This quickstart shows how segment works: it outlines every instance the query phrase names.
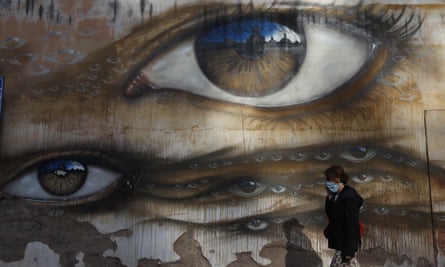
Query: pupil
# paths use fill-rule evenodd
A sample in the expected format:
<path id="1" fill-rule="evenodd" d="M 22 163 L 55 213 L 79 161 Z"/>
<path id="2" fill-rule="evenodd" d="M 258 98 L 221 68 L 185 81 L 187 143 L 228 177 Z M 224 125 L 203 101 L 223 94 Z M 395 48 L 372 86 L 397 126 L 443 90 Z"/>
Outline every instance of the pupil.
<path id="1" fill-rule="evenodd" d="M 239 186 L 240 190 L 244 192 L 245 193 L 251 193 L 255 191 L 256 187 L 256 183 L 251 181 L 242 181 L 244 182 L 240 182 Z"/>

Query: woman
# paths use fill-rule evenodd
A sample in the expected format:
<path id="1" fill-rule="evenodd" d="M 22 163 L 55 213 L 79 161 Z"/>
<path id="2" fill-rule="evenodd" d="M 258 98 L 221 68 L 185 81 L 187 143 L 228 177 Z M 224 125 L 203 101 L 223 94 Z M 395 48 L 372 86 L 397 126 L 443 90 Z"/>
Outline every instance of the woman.
<path id="1" fill-rule="evenodd" d="M 355 255 L 361 243 L 359 220 L 359 211 L 363 201 L 362 197 L 357 193 L 355 189 L 347 185 L 349 178 L 341 166 L 332 166 L 325 170 L 327 197 L 326 196 L 325 208 L 329 223 L 324 235 L 328 238 L 328 247 L 336 250 L 330 266 L 332 267 L 347 266 L 355 267 L 359 265 L 355 257 Z"/>

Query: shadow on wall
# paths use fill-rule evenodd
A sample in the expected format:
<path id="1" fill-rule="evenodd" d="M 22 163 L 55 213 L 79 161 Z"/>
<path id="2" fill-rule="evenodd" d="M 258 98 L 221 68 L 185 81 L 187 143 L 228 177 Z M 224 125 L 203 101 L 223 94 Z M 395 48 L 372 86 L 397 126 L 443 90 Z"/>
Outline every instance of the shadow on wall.
<path id="1" fill-rule="evenodd" d="M 287 252 L 285 258 L 285 267 L 299 267 L 297 266 L 305 267 L 309 266 L 316 267 L 322 267 L 322 261 L 318 254 L 314 251 L 312 247 L 311 242 L 308 237 L 307 238 L 303 232 L 304 227 L 297 219 L 293 218 L 283 223 L 283 229 L 287 240 L 286 247 Z"/>

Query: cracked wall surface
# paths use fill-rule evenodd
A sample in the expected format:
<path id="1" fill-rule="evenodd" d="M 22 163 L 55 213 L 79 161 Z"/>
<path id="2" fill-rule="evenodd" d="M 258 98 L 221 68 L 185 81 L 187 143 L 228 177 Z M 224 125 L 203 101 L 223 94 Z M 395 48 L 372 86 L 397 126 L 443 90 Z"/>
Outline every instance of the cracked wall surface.
<path id="1" fill-rule="evenodd" d="M 324 211 L 325 188 L 323 170 L 334 164 L 342 165 L 350 176 L 350 183 L 365 200 L 359 216 L 366 229 L 357 257 L 361 266 L 445 266 L 444 151 L 444 40 L 445 4 L 441 1 L 325 1 L 321 0 L 287 1 L 112 0 L 64 1 L 56 0 L 0 1 L 0 266 L 14 267 L 29 266 L 250 267 L 328 266 L 333 253 L 322 233 L 327 221 Z"/>

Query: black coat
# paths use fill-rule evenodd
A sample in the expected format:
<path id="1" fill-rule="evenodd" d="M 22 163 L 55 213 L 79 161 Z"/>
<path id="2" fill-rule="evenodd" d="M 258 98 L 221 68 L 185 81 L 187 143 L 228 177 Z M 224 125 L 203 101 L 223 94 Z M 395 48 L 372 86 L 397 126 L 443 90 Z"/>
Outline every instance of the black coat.
<path id="1" fill-rule="evenodd" d="M 337 250 L 342 251 L 342 257 L 351 256 L 353 258 L 361 243 L 359 220 L 359 214 L 363 201 L 362 197 L 351 187 L 346 184 L 342 191 L 335 197 L 330 199 L 326 198 L 325 208 L 327 216 L 329 220 L 329 227 L 327 231 L 328 239 L 328 247 Z"/>

